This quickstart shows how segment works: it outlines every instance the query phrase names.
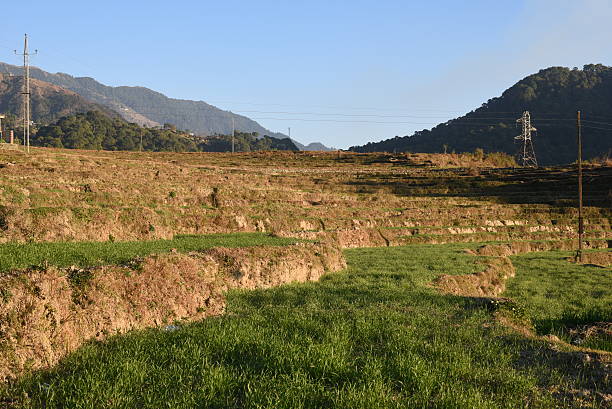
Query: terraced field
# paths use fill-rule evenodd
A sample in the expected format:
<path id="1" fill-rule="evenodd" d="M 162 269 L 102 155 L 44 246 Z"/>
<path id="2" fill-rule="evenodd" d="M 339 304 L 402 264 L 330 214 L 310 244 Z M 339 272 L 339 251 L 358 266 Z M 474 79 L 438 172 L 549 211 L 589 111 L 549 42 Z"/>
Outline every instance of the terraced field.
<path id="1" fill-rule="evenodd" d="M 344 247 L 370 245 L 521 240 L 563 242 L 576 237 L 576 171 L 570 168 L 521 169 L 477 167 L 489 165 L 486 161 L 462 160 L 468 167 L 437 168 L 435 161 L 447 163 L 434 155 L 410 155 L 311 153 L 198 154 L 128 153 L 37 150 L 30 158 L 18 153 L 3 153 L 0 165 L 0 241 L 88 241 L 170 239 L 175 235 L 264 231 L 286 236 L 315 238 L 329 236 L 339 239 Z M 586 238 L 590 247 L 607 247 L 611 238 L 612 172 L 610 167 L 594 167 L 585 169 Z"/>
<path id="2" fill-rule="evenodd" d="M 612 312 L 610 249 L 612 241 L 612 167 L 593 165 L 585 167 L 585 264 L 570 263 L 577 241 L 576 172 L 573 167 L 527 169 L 507 167 L 507 159 L 496 155 L 455 155 L 276 152 L 221 154 L 106 152 L 34 149 L 30 157 L 16 151 L 0 152 L 0 276 L 0 375 L 6 382 L 0 390 L 0 405 L 12 407 L 424 407 L 604 407 L 612 405 L 610 345 Z M 323 282 L 273 287 L 296 281 L 315 281 L 324 276 Z M 78 350 L 85 340 L 98 340 Z"/>

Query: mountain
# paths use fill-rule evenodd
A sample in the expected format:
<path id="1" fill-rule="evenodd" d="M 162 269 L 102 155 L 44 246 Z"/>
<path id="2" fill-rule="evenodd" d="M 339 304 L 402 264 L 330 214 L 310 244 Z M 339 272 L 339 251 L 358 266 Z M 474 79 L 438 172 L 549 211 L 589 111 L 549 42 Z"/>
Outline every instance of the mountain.
<path id="1" fill-rule="evenodd" d="M 181 129 L 188 130 L 199 135 L 229 134 L 232 130 L 232 116 L 236 130 L 249 133 L 256 132 L 261 136 L 266 135 L 281 139 L 286 137 L 286 135 L 269 131 L 256 122 L 242 115 L 233 114 L 201 101 L 194 101 L 169 98 L 158 92 L 142 87 L 133 87 L 125 86 L 113 87 L 104 85 L 89 77 L 75 77 L 62 73 L 51 74 L 35 67 L 31 67 L 31 77 L 40 80 L 47 82 L 72 91 L 93 102 L 107 107 L 119 113 L 127 121 L 150 127 L 155 126 L 160 126 L 167 123 L 172 124 Z M 0 72 L 10 73 L 15 76 L 22 75 L 23 68 L 0 62 Z"/>
<path id="2" fill-rule="evenodd" d="M 307 145 L 304 145 L 292 139 L 291 140 L 296 146 L 299 150 L 304 151 L 331 151 L 335 150 L 334 148 L 330 148 L 318 142 L 314 142 Z"/>
<path id="3" fill-rule="evenodd" d="M 521 133 L 516 121 L 525 110 L 530 112 L 533 126 L 538 130 L 532 136 L 539 165 L 570 163 L 576 159 L 576 112 L 580 109 L 583 120 L 583 156 L 587 158 L 612 154 L 612 67 L 591 64 L 579 69 L 575 68 L 555 67 L 544 69 L 523 79 L 505 91 L 501 96 L 489 100 L 479 108 L 463 116 L 438 125 L 430 130 L 422 130 L 408 136 L 398 137 L 364 145 L 351 147 L 350 150 L 358 152 L 390 151 L 431 152 L 471 152 L 481 147 L 486 152 L 496 152 L 516 153 L 519 146 L 513 138 Z"/>
<path id="4" fill-rule="evenodd" d="M 93 103 L 73 92 L 43 81 L 32 79 L 30 82 L 30 91 L 31 117 L 34 122 L 39 123 L 48 123 L 53 122 L 64 116 L 80 112 L 85 112 L 95 110 L 100 111 L 112 117 L 118 114 L 101 105 Z M 14 117 L 18 117 L 22 116 L 23 108 L 23 100 L 22 96 L 23 88 L 23 82 L 22 77 L 18 77 L 2 74 L 0 74 L 0 112 Z"/>

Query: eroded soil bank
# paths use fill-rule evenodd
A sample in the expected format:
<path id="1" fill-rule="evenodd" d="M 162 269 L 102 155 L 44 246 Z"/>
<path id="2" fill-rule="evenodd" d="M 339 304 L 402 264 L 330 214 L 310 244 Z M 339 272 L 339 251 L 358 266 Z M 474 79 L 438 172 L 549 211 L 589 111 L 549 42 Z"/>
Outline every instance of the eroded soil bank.
<path id="1" fill-rule="evenodd" d="M 26 371 L 50 366 L 88 340 L 97 339 L 135 329 L 168 325 L 178 320 L 195 320 L 223 313 L 225 306 L 224 294 L 227 290 L 237 288 L 265 288 L 292 282 L 316 281 L 325 273 L 342 269 L 347 265 L 339 248 L 333 245 L 301 243 L 289 246 L 268 246 L 241 248 L 218 248 L 186 254 L 174 253 L 150 256 L 133 262 L 125 266 L 105 266 L 88 269 L 71 268 L 63 269 L 52 267 L 11 272 L 0 277 L 0 382 L 18 376 Z"/>

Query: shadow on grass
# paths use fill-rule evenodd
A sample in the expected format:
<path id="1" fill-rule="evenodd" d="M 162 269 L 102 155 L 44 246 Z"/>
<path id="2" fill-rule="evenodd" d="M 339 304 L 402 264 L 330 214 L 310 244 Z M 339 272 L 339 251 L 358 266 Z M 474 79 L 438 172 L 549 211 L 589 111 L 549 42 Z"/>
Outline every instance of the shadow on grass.
<path id="1" fill-rule="evenodd" d="M 609 379 L 610 369 L 612 362 L 611 355 L 588 352 L 560 350 L 556 345 L 542 341 L 536 342 L 525 339 L 519 335 L 510 336 L 505 340 L 511 345 L 520 345 L 521 352 L 519 358 L 514 362 L 516 369 L 530 369 L 536 373 L 540 387 L 549 389 L 559 401 L 564 403 L 569 407 L 608 407 L 609 398 L 612 393 L 612 384 Z M 557 388 L 551 388 L 551 384 L 562 386 Z M 573 385 L 570 387 L 562 387 L 566 385 Z"/>

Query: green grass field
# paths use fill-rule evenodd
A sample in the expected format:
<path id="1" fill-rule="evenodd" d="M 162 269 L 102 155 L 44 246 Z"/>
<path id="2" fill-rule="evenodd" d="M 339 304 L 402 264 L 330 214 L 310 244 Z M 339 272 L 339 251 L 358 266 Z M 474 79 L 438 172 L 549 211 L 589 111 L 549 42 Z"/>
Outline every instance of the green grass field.
<path id="1" fill-rule="evenodd" d="M 439 274 L 464 274 L 479 270 L 477 258 L 462 251 L 466 244 L 437 246 L 433 245 L 346 250 L 349 268 L 342 272 L 330 274 L 316 283 L 295 284 L 264 290 L 230 292 L 226 315 L 182 326 L 177 330 L 149 329 L 86 344 L 49 371 L 38 372 L 25 377 L 0 394 L 16 407 L 63 408 L 476 408 L 543 408 L 572 407 L 574 401 L 561 395 L 553 396 L 549 389 L 564 390 L 583 387 L 589 377 L 570 378 L 552 361 L 544 359 L 549 350 L 544 342 L 526 339 L 497 323 L 491 312 L 475 299 L 440 294 L 428 284 Z M 526 351 L 534 358 L 527 366 L 523 358 Z"/>
<path id="2" fill-rule="evenodd" d="M 516 277 L 508 282 L 508 287 L 504 295 L 516 300 L 522 307 L 525 314 L 533 324 L 539 334 L 554 334 L 568 341 L 573 341 L 568 331 L 579 326 L 597 322 L 612 322 L 612 268 L 606 268 L 589 265 L 579 265 L 568 262 L 567 258 L 573 257 L 573 253 L 565 251 L 553 251 L 538 253 L 531 253 L 510 257 L 516 269 Z M 580 342 L 581 346 L 606 350 L 612 352 L 612 337 L 601 335 Z"/>
<path id="3" fill-rule="evenodd" d="M 294 239 L 276 237 L 263 233 L 232 233 L 230 234 L 195 235 L 179 235 L 171 240 L 161 240 L 117 242 L 43 242 L 19 244 L 9 243 L 0 245 L 0 272 L 34 266 L 40 266 L 46 263 L 59 267 L 67 267 L 73 265 L 81 267 L 89 267 L 108 264 L 123 264 L 137 257 L 142 257 L 152 254 L 168 253 L 173 249 L 182 253 L 201 250 L 213 247 L 239 247 L 263 245 L 288 245 L 299 241 Z"/>

